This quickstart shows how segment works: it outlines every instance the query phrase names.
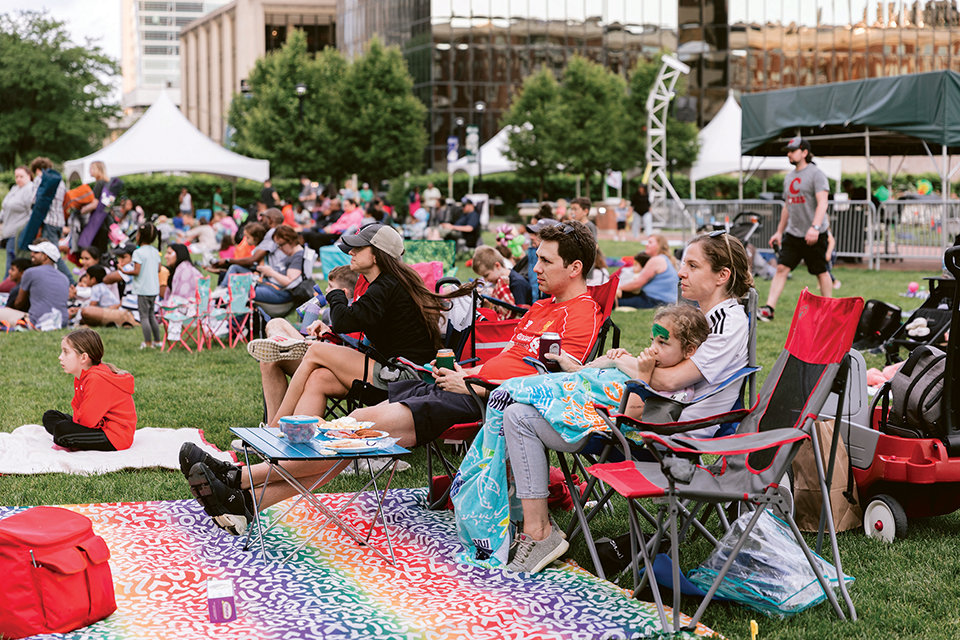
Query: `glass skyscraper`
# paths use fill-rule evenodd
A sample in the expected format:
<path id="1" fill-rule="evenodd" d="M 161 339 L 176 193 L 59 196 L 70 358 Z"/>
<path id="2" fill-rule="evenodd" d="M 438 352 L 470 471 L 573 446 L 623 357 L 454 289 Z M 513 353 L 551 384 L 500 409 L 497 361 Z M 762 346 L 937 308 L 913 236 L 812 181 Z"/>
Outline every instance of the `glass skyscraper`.
<path id="1" fill-rule="evenodd" d="M 375 32 L 388 44 L 401 46 L 414 79 L 416 95 L 429 107 L 430 142 L 424 159 L 429 167 L 444 168 L 447 136 L 464 134 L 458 123 L 481 124 L 484 141 L 496 133 L 501 117 L 526 76 L 545 64 L 559 74 L 575 52 L 626 76 L 639 58 L 649 58 L 661 50 L 671 51 L 692 68 L 686 83 L 698 124 L 702 127 L 717 113 L 729 92 L 750 92 L 944 69 L 960 70 L 960 19 L 955 0 L 912 2 L 883 0 L 338 0 L 337 44 L 348 56 L 359 52 Z M 480 100 L 488 107 L 480 114 L 473 107 Z"/>

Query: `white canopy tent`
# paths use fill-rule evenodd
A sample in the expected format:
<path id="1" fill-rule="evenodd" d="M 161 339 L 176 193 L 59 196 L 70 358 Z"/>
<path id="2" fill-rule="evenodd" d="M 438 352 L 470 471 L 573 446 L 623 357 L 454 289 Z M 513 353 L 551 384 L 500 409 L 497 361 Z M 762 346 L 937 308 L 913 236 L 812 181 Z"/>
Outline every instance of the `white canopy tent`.
<path id="1" fill-rule="evenodd" d="M 95 161 L 102 161 L 111 177 L 154 172 L 184 172 L 205 173 L 236 178 L 246 178 L 262 182 L 270 177 L 269 161 L 249 158 L 230 151 L 214 142 L 195 127 L 172 102 L 164 91 L 137 122 L 114 142 L 100 150 L 83 158 L 67 161 L 64 165 L 64 175 L 69 181 L 75 174 L 83 183 L 94 180 L 89 171 L 90 164 Z"/>
<path id="2" fill-rule="evenodd" d="M 696 181 L 708 177 L 721 174 L 743 172 L 743 181 L 755 173 L 765 178 L 775 173 L 786 173 L 794 169 L 785 156 L 739 156 L 742 123 L 741 108 L 731 94 L 712 121 L 699 132 L 700 148 L 698 161 L 690 168 L 691 198 L 696 199 Z M 842 171 L 842 162 L 838 159 L 815 158 L 815 162 L 828 178 L 835 180 L 839 190 Z"/>
<path id="3" fill-rule="evenodd" d="M 451 174 L 457 171 L 464 171 L 476 178 L 481 169 L 484 175 L 505 172 L 512 172 L 516 170 L 516 163 L 507 159 L 504 154 L 507 148 L 508 127 L 502 129 L 486 143 L 480 147 L 478 155 L 479 162 L 468 162 L 468 158 L 464 156 L 449 164 L 449 170 Z"/>

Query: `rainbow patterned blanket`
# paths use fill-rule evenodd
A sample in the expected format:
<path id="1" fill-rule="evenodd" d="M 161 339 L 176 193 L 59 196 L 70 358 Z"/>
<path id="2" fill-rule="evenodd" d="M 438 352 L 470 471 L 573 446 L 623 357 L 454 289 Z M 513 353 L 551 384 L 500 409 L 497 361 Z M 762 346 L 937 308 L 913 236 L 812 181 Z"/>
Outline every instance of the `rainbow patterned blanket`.
<path id="1" fill-rule="evenodd" d="M 97 640 L 135 638 L 322 639 L 583 638 L 635 638 L 656 635 L 659 627 L 654 605 L 630 599 L 626 592 L 572 564 L 557 565 L 531 577 L 459 564 L 454 559 L 462 550 L 451 513 L 424 510 L 422 489 L 391 490 L 384 509 L 397 557 L 397 566 L 391 566 L 332 526 L 316 533 L 320 512 L 302 502 L 266 535 L 270 559 L 266 562 L 259 549 L 243 551 L 243 540 L 218 531 L 195 501 L 79 505 L 66 507 L 89 517 L 109 548 L 119 610 L 105 620 L 75 632 L 50 637 Z M 232 579 L 235 588 L 238 617 L 234 622 L 213 624 L 207 620 L 206 579 Z M 341 516 L 358 529 L 373 511 L 375 499 L 366 493 Z M 279 550 L 291 551 L 313 534 L 311 541 L 290 562 L 279 564 Z M 342 494 L 321 494 L 322 502 L 334 508 L 348 498 Z M 289 503 L 281 503 L 266 512 L 277 516 Z M 20 509 L 0 507 L 0 518 Z M 710 636 L 712 631 L 700 626 L 697 635 Z"/>

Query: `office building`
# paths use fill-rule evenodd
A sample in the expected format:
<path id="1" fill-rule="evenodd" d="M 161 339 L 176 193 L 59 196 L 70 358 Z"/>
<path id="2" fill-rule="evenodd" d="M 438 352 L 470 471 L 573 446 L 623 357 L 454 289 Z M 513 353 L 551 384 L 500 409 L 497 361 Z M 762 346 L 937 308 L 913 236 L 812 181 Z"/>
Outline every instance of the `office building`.
<path id="1" fill-rule="evenodd" d="M 247 76 L 258 58 L 282 46 L 290 30 L 297 28 L 306 32 L 309 51 L 315 52 L 334 45 L 336 0 L 234 0 L 184 27 L 181 33 L 181 66 L 183 79 L 181 109 L 202 132 L 220 144 L 228 138 L 227 124 L 230 101 L 244 90 Z"/>
<path id="2" fill-rule="evenodd" d="M 665 49 L 691 66 L 683 110 L 702 127 L 718 112 L 729 92 L 741 93 L 943 69 L 960 70 L 960 18 L 955 1 L 823 0 L 503 0 L 236 0 L 186 27 L 182 36 L 189 59 L 183 59 L 184 109 L 190 119 L 217 141 L 222 141 L 229 101 L 258 56 L 284 43 L 288 28 L 305 28 L 314 48 L 335 44 L 348 58 L 361 53 L 372 35 L 401 48 L 414 81 L 414 91 L 429 109 L 425 165 L 444 169 L 448 136 L 464 137 L 466 124 L 481 124 L 482 141 L 491 138 L 525 77 L 545 64 L 559 75 L 572 55 L 580 54 L 626 76 L 639 58 L 647 59 Z"/>
<path id="3" fill-rule="evenodd" d="M 415 82 L 415 90 L 430 110 L 430 142 L 425 161 L 439 169 L 445 164 L 447 136 L 464 134 L 457 123 L 482 123 L 482 139 L 491 138 L 524 77 L 543 64 L 560 73 L 575 52 L 626 75 L 639 57 L 650 57 L 663 48 L 691 66 L 685 110 L 703 127 L 719 110 L 731 89 L 734 94 L 950 68 L 960 71 L 960 17 L 954 1 L 912 2 L 881 0 L 568 0 L 340 0 L 338 4 L 338 44 L 348 56 L 360 51 L 373 33 L 402 48 Z M 487 106 L 481 115 L 473 107 L 481 101 Z"/>
<path id="4" fill-rule="evenodd" d="M 181 28 L 199 17 L 224 4 L 225 1 L 187 2 L 131 0 L 121 0 L 121 44 L 122 106 L 126 116 L 139 117 L 145 108 L 152 104 L 161 89 L 166 90 L 175 104 L 179 105 L 181 96 L 180 39 Z"/>

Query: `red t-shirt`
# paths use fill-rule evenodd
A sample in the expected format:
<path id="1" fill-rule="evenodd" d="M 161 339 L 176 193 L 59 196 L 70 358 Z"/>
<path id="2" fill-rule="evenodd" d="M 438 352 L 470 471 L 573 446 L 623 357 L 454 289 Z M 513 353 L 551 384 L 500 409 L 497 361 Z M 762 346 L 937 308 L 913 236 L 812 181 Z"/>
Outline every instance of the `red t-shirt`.
<path id="1" fill-rule="evenodd" d="M 532 375 L 537 371 L 522 360 L 525 356 L 538 357 L 540 336 L 547 332 L 559 333 L 561 337 L 561 349 L 571 356 L 583 362 L 588 355 L 602 324 L 601 308 L 587 292 L 568 301 L 558 304 L 553 298 L 536 302 L 520 320 L 511 340 L 511 346 L 481 367 L 480 375 L 490 381 L 503 381 L 514 377 Z"/>

